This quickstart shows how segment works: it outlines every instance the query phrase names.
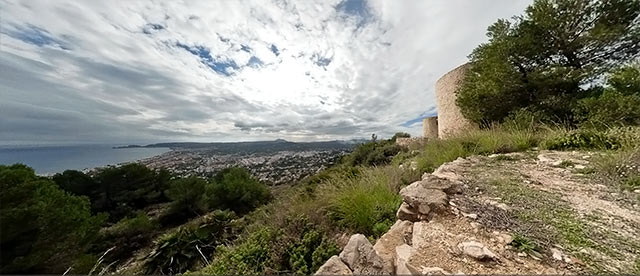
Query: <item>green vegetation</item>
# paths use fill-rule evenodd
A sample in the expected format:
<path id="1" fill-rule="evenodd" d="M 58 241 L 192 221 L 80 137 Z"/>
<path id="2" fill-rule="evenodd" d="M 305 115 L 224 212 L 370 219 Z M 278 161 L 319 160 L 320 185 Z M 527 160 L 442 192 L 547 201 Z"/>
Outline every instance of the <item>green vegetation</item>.
<path id="1" fill-rule="evenodd" d="M 370 235 L 376 238 L 385 233 L 388 229 L 395 221 L 395 214 L 402 201 L 398 193 L 398 187 L 390 186 L 388 177 L 383 170 L 367 170 L 361 177 L 356 178 L 338 179 L 334 179 L 335 182 L 328 182 L 329 187 L 338 187 L 322 194 L 329 195 L 329 216 L 339 225 L 365 235 Z"/>
<path id="2" fill-rule="evenodd" d="M 189 269 L 208 262 L 207 258 L 215 251 L 216 247 L 224 243 L 233 238 L 238 228 L 235 214 L 233 212 L 217 210 L 193 222 L 187 224 L 170 233 L 165 234 L 155 241 L 155 246 L 151 254 L 146 257 L 144 265 L 144 274 L 176 274 L 185 272 Z"/>
<path id="3" fill-rule="evenodd" d="M 75 258 L 79 256 L 86 247 L 95 237 L 100 226 L 104 220 L 104 216 L 91 216 L 89 200 L 85 197 L 75 196 L 62 190 L 52 181 L 45 178 L 37 177 L 32 169 L 23 165 L 0 166 L 0 224 L 3 228 L 0 232 L 0 248 L 2 248 L 0 272 L 4 274 L 17 273 L 62 273 Z"/>
<path id="4" fill-rule="evenodd" d="M 539 246 L 533 241 L 525 236 L 521 234 L 518 234 L 514 235 L 513 240 L 510 244 L 511 245 L 517 249 L 518 251 L 530 253 L 534 251 L 535 251 L 539 252 L 540 250 Z"/>
<path id="5" fill-rule="evenodd" d="M 207 185 L 207 193 L 210 206 L 221 209 L 229 209 L 241 214 L 243 214 L 268 201 L 271 197 L 270 193 L 266 186 L 253 178 L 251 176 L 247 170 L 239 168 L 226 168 L 213 177 L 211 185 Z"/>
<path id="6" fill-rule="evenodd" d="M 640 99 L 639 81 L 640 64 L 627 64 L 640 54 L 640 25 L 636 23 L 640 11 L 640 1 L 634 0 L 596 1 L 535 0 L 526 10 L 524 15 L 515 17 L 512 21 L 501 19 L 488 28 L 489 42 L 479 45 L 470 56 L 472 66 L 465 79 L 457 101 L 465 117 L 486 127 L 522 112 L 533 115 L 536 120 L 551 124 L 588 125 L 637 124 L 640 116 L 637 106 Z M 609 79 L 604 86 L 598 81 L 604 78 Z"/>
<path id="7" fill-rule="evenodd" d="M 342 159 L 342 163 L 346 166 L 361 166 L 359 165 L 370 166 L 384 165 L 391 162 L 395 155 L 402 151 L 402 147 L 395 144 L 395 138 L 405 136 L 402 134 L 397 134 L 392 138 L 394 139 L 378 141 L 374 140 L 359 146 L 350 154 L 346 156 Z"/>

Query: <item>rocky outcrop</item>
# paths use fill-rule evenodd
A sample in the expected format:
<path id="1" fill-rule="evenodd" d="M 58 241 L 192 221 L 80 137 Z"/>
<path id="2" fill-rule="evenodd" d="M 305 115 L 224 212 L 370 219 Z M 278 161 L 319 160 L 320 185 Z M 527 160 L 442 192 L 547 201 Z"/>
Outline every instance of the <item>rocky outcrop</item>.
<path id="1" fill-rule="evenodd" d="M 497 259 L 497 256 L 492 252 L 483 244 L 477 241 L 466 241 L 459 244 L 458 247 L 461 252 L 466 255 L 478 260 L 492 260 Z"/>
<path id="2" fill-rule="evenodd" d="M 380 256 L 383 262 L 383 270 L 384 274 L 394 274 L 395 268 L 394 260 L 396 252 L 396 247 L 411 242 L 412 235 L 411 235 L 413 226 L 410 221 L 406 221 L 398 220 L 376 243 L 373 247 L 378 255 Z"/>
<path id="3" fill-rule="evenodd" d="M 339 256 L 342 261 L 349 267 L 354 274 L 365 275 L 382 275 L 384 270 L 383 260 L 378 255 L 369 241 L 363 234 L 354 234 L 349 240 L 349 241 Z"/>
<path id="4" fill-rule="evenodd" d="M 349 268 L 338 256 L 334 255 L 324 264 L 319 268 L 315 275 L 353 275 L 352 271 Z"/>

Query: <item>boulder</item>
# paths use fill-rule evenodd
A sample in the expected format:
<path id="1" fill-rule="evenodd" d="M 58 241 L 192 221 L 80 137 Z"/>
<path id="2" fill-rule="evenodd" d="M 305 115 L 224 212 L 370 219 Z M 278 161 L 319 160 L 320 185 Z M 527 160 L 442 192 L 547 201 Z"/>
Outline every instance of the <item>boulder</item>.
<path id="1" fill-rule="evenodd" d="M 389 231 L 380 238 L 373 247 L 376 252 L 383 262 L 383 272 L 386 274 L 393 274 L 395 270 L 394 263 L 396 247 L 403 244 L 410 243 L 411 241 L 411 234 L 413 226 L 412 222 L 398 220 L 389 230 Z"/>
<path id="2" fill-rule="evenodd" d="M 421 275 L 448 275 L 452 273 L 450 273 L 439 267 L 422 267 Z"/>
<path id="3" fill-rule="evenodd" d="M 424 186 L 423 181 L 418 181 L 407 186 L 400 190 L 400 194 L 405 202 L 415 210 L 420 213 L 425 215 L 432 211 L 441 212 L 447 210 L 448 200 L 447 194 L 441 190 L 428 188 Z"/>
<path id="4" fill-rule="evenodd" d="M 402 203 L 398 210 L 397 209 L 396 217 L 400 220 L 415 222 L 420 220 L 423 219 L 424 215 L 423 215 L 418 212 L 412 207 L 403 201 Z"/>
<path id="5" fill-rule="evenodd" d="M 419 275 L 420 273 L 418 269 L 409 264 L 409 259 L 416 253 L 416 249 L 415 249 L 410 246 L 406 244 L 401 245 L 396 247 L 395 252 L 395 264 L 396 266 L 395 275 Z"/>
<path id="6" fill-rule="evenodd" d="M 367 275 L 380 275 L 384 274 L 383 267 L 384 269 L 383 260 L 377 254 L 370 242 L 363 234 L 355 234 L 350 237 L 349 241 L 339 256 L 342 261 L 351 269 L 354 274 Z"/>
<path id="7" fill-rule="evenodd" d="M 458 243 L 458 247 L 462 253 L 475 259 L 480 260 L 492 260 L 497 259 L 497 256 L 492 252 L 483 244 L 477 241 L 466 241 L 459 244 Z"/>
<path id="8" fill-rule="evenodd" d="M 334 255 L 324 264 L 319 268 L 315 275 L 353 275 L 352 271 L 349 268 L 338 256 Z"/>
<path id="9" fill-rule="evenodd" d="M 426 188 L 442 190 L 447 194 L 461 193 L 461 189 L 459 184 L 450 180 L 436 176 L 432 174 L 427 174 L 429 175 L 424 175 L 421 181 L 423 186 Z"/>

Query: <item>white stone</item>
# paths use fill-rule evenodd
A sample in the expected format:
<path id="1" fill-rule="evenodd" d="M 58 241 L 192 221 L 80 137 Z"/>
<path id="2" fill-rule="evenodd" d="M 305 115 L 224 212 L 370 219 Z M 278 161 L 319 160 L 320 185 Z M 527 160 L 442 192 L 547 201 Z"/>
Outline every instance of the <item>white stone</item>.
<path id="1" fill-rule="evenodd" d="M 396 267 L 395 274 L 398 275 L 414 275 L 418 274 L 415 268 L 411 267 L 408 262 L 411 257 L 415 254 L 416 250 L 412 247 L 406 244 L 401 245 L 396 247 L 395 262 Z"/>
<path id="2" fill-rule="evenodd" d="M 378 275 L 383 274 L 383 261 L 377 254 L 372 245 L 364 235 L 360 234 L 355 234 L 350 237 L 349 241 L 339 256 L 342 261 L 352 270 L 354 274 L 367 275 Z"/>
<path id="3" fill-rule="evenodd" d="M 383 270 L 384 274 L 393 274 L 395 270 L 394 266 L 394 262 L 396 251 L 396 247 L 407 243 L 407 241 L 411 242 L 411 234 L 413 230 L 413 222 L 398 220 L 389 230 L 389 231 L 380 238 L 373 247 L 376 252 L 383 262 Z"/>
<path id="4" fill-rule="evenodd" d="M 574 167 L 574 168 L 579 170 L 587 168 L 586 167 L 586 166 L 578 164 L 577 163 Z"/>
<path id="5" fill-rule="evenodd" d="M 449 275 L 450 273 L 446 271 L 439 267 L 424 267 L 423 265 L 422 270 L 422 275 Z"/>
<path id="6" fill-rule="evenodd" d="M 458 248 L 466 255 L 478 260 L 490 260 L 497 259 L 497 256 L 486 247 L 486 246 L 479 242 L 475 241 L 466 241 L 458 244 Z"/>
<path id="7" fill-rule="evenodd" d="M 478 215 L 474 213 L 466 214 L 467 213 L 462 213 L 463 216 L 471 219 L 475 219 L 474 220 L 478 218 Z"/>
<path id="8" fill-rule="evenodd" d="M 563 256 L 561 251 L 559 249 L 555 248 L 551 248 L 550 250 L 552 254 L 552 258 L 556 260 L 561 261 L 563 260 Z"/>
<path id="9" fill-rule="evenodd" d="M 352 275 L 352 272 L 347 265 L 343 263 L 341 259 L 338 256 L 334 255 L 321 266 L 315 274 L 316 275 Z"/>

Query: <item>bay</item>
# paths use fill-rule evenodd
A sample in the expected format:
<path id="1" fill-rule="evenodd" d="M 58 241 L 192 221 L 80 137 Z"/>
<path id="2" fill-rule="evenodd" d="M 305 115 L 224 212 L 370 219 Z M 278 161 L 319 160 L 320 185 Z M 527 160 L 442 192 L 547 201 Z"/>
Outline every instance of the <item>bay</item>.
<path id="1" fill-rule="evenodd" d="M 80 170 L 135 161 L 155 156 L 170 151 L 170 148 L 126 148 L 114 149 L 112 145 L 76 145 L 72 146 L 38 146 L 0 147 L 0 165 L 9 165 L 17 163 L 25 164 L 33 168 L 38 175 L 48 175 L 57 173 L 69 169 Z"/>

